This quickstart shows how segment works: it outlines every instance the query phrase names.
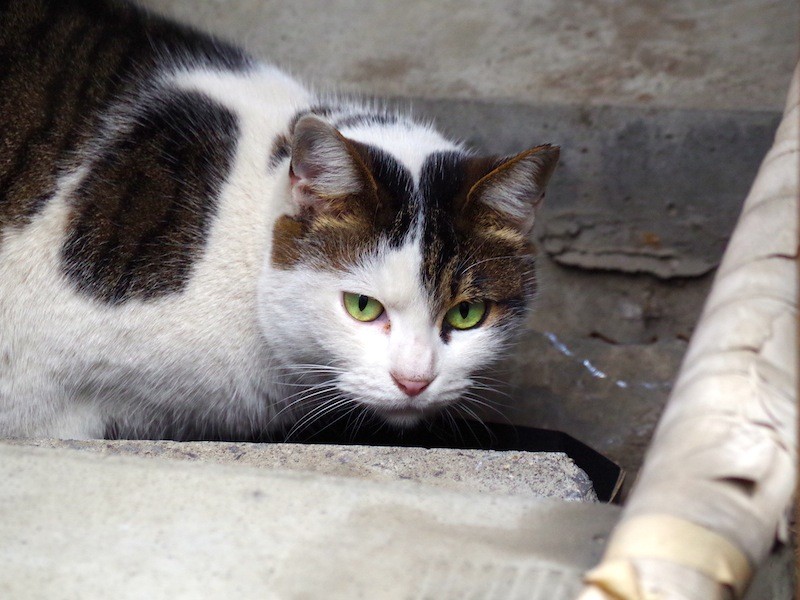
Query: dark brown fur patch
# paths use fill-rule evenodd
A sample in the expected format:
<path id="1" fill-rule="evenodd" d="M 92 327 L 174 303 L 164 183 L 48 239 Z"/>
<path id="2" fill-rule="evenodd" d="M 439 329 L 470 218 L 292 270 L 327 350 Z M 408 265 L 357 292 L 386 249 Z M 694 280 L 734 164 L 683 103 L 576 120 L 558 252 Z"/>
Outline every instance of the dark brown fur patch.
<path id="1" fill-rule="evenodd" d="M 494 158 L 469 158 L 457 153 L 442 153 L 431 156 L 423 166 L 420 183 L 420 191 L 424 200 L 423 257 L 423 281 L 437 303 L 433 308 L 434 314 L 440 314 L 461 301 L 488 301 L 491 312 L 486 324 L 522 311 L 535 291 L 533 272 L 534 246 L 527 237 L 479 202 L 467 202 L 470 192 L 476 183 L 498 166 L 498 160 Z"/>
<path id="2" fill-rule="evenodd" d="M 63 249 L 64 268 L 68 277 L 80 290 L 106 302 L 116 303 L 135 297 L 146 299 L 181 290 L 188 278 L 191 267 L 202 251 L 210 221 L 215 213 L 220 189 L 231 166 L 238 137 L 236 118 L 226 109 L 197 93 L 170 92 L 148 106 L 131 130 L 120 134 L 106 146 L 72 199 L 67 241 Z"/>
<path id="3" fill-rule="evenodd" d="M 75 153 L 96 134 L 101 115 L 118 96 L 147 78 L 165 57 L 187 56 L 195 63 L 212 63 L 234 68 L 243 68 L 248 63 L 242 53 L 213 39 L 146 13 L 127 3 L 96 0 L 17 0 L 0 3 L 0 233 L 6 226 L 22 226 L 43 207 L 53 192 L 59 173 L 74 166 L 77 159 Z"/>

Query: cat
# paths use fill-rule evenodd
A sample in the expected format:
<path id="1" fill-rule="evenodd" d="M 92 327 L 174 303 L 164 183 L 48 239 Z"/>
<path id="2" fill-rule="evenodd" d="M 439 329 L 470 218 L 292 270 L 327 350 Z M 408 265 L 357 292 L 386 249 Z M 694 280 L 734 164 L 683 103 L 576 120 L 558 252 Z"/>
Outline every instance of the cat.
<path id="1" fill-rule="evenodd" d="M 224 42 L 119 0 L 15 0 L 0 3 L 0 436 L 235 439 L 294 427 L 336 411 L 364 410 L 397 427 L 408 427 L 469 397 L 477 374 L 500 355 L 519 331 L 536 290 L 531 227 L 559 155 L 558 146 L 539 145 L 511 157 L 481 157 L 427 125 L 369 103 L 316 94 L 289 75 Z"/>

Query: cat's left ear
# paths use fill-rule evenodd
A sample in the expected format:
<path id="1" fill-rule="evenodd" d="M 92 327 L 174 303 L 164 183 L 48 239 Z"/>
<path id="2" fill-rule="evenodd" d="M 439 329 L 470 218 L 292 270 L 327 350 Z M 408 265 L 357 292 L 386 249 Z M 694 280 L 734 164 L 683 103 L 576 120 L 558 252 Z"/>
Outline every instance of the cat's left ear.
<path id="1" fill-rule="evenodd" d="M 536 210 L 541 204 L 545 194 L 545 188 L 558 162 L 560 151 L 559 147 L 547 144 L 535 147 L 503 161 L 474 185 L 470 190 L 467 197 L 467 206 L 479 203 L 495 211 L 502 219 L 526 234 L 532 229 Z"/>

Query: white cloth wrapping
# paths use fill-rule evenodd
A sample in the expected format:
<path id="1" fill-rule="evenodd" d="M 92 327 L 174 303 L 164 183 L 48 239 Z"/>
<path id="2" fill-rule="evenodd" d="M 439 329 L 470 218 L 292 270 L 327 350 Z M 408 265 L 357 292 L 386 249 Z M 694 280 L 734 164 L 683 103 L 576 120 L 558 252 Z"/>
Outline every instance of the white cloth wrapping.
<path id="1" fill-rule="evenodd" d="M 669 401 L 657 429 L 636 486 L 600 565 L 586 576 L 587 585 L 580 600 L 611 598 L 627 600 L 738 598 L 744 592 L 755 567 L 765 558 L 776 539 L 785 539 L 796 474 L 797 444 L 798 342 L 798 214 L 800 203 L 800 62 L 793 76 L 785 112 L 773 145 L 763 161 L 724 256 Z"/>

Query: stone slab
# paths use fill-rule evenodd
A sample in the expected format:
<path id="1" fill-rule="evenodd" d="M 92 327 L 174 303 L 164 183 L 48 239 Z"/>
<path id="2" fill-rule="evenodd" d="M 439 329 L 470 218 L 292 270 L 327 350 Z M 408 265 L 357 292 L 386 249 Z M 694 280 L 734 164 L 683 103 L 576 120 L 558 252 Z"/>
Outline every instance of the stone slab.
<path id="1" fill-rule="evenodd" d="M 549 600 L 574 600 L 583 571 L 596 563 L 620 511 L 617 506 L 582 502 L 555 502 L 526 495 L 453 489 L 400 479 L 384 481 L 237 465 L 236 454 L 219 444 L 219 464 L 186 457 L 173 459 L 193 445 L 177 444 L 160 453 L 125 456 L 107 449 L 101 453 L 0 443 L 0 597 L 18 600 L 83 599 L 282 599 Z M 787 600 L 792 597 L 793 553 L 785 547 L 759 572 L 747 600 Z"/>

